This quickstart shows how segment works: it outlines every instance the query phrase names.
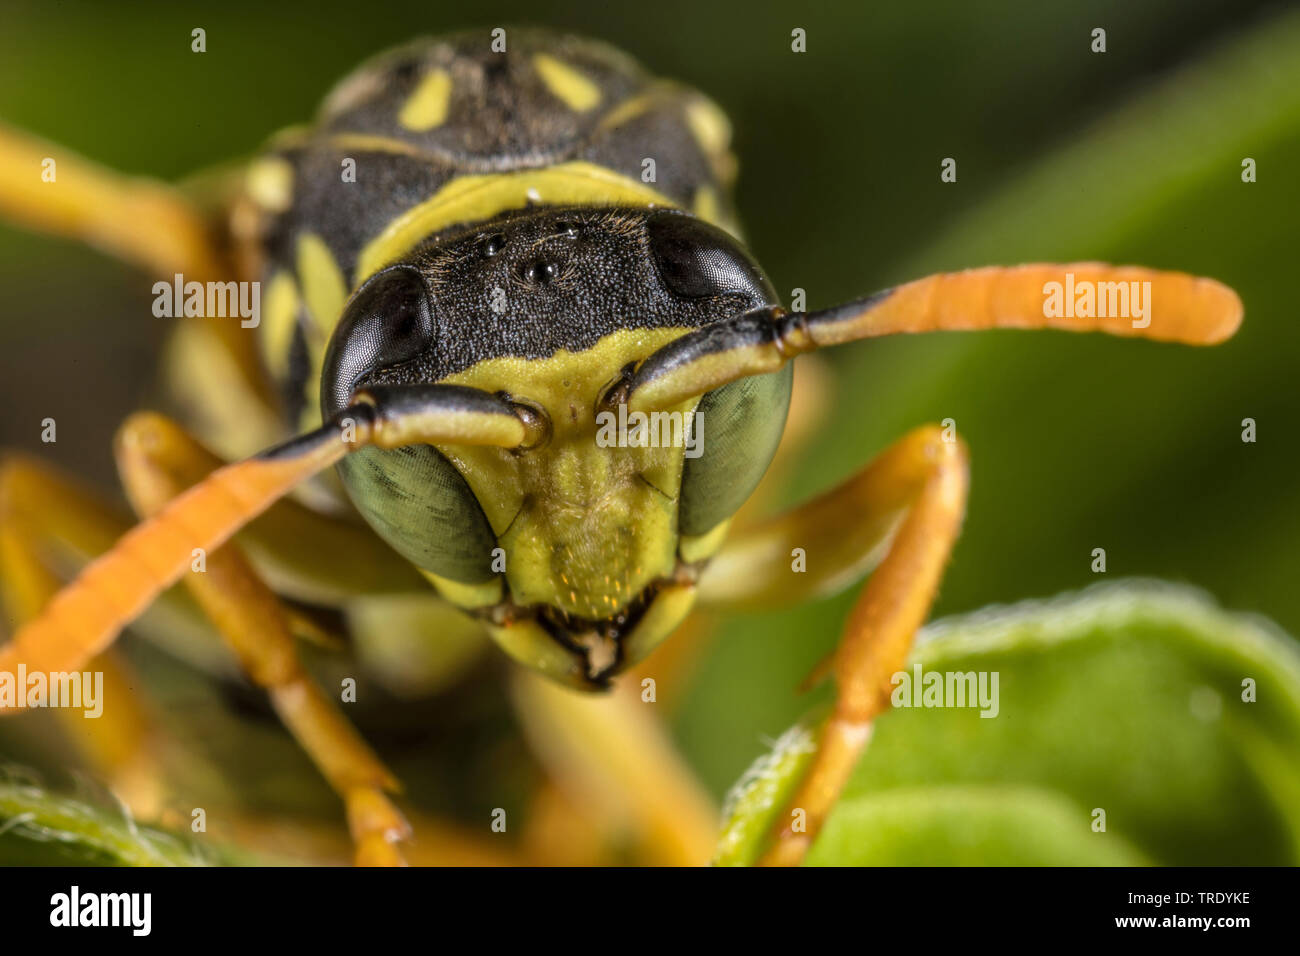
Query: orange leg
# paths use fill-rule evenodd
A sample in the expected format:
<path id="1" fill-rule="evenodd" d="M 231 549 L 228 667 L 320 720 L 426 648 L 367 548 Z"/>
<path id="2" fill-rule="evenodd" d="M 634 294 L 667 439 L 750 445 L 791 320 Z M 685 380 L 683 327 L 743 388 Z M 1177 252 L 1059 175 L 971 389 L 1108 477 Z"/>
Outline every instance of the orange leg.
<path id="1" fill-rule="evenodd" d="M 0 599 L 11 630 L 35 617 L 63 582 L 47 563 L 46 553 L 57 545 L 89 555 L 106 548 L 127 525 L 126 519 L 39 462 L 16 456 L 0 461 Z M 80 710 L 57 709 L 55 713 L 68 737 L 118 798 L 140 817 L 156 817 L 164 796 L 163 776 L 156 754 L 163 735 L 152 719 L 127 665 L 111 649 L 89 661 L 86 669 L 104 677 L 100 717 L 87 720 Z"/>
<path id="2" fill-rule="evenodd" d="M 872 720 L 888 705 L 891 676 L 903 668 L 915 634 L 927 615 L 963 519 L 968 482 L 966 446 L 937 426 L 918 427 L 845 483 L 796 509 L 741 531 L 722 548 L 701 585 L 701 599 L 736 606 L 755 606 L 800 599 L 842 588 L 846 574 L 859 576 L 876 566 L 850 615 L 840 643 L 830 663 L 837 689 L 834 709 L 825 726 L 811 764 L 785 814 L 779 818 L 763 864 L 788 865 L 800 863 L 833 806 L 867 742 Z M 807 553 L 807 571 L 793 574 L 789 557 L 797 547 Z"/>
<path id="3" fill-rule="evenodd" d="M 257 575 L 236 544 L 228 544 L 201 558 L 206 569 L 185 575 L 185 583 L 254 682 L 266 689 L 279 716 L 343 799 L 360 864 L 400 865 L 403 861 L 395 843 L 409 834 L 408 825 L 384 792 L 399 789 L 396 780 L 304 668 L 298 656 L 287 615 L 277 597 Z M 187 487 L 196 464 L 209 458 L 183 430 L 162 416 L 142 412 L 127 420 L 119 433 L 117 447 L 119 469 L 128 494 L 142 518 L 155 514 Z"/>
<path id="4" fill-rule="evenodd" d="M 124 425 L 117 448 L 120 471 L 136 510 L 148 517 L 92 562 L 0 647 L 0 671 L 73 671 L 110 646 L 119 633 L 171 585 L 183 579 L 255 680 L 265 685 L 283 719 L 330 782 L 344 797 L 361 862 L 400 863 L 394 843 L 407 834 L 408 826 L 383 791 L 397 789 L 393 778 L 321 691 L 306 676 L 295 652 L 287 613 L 235 547 L 220 551 L 230 538 L 304 480 L 361 447 L 447 442 L 518 447 L 530 439 L 529 426 L 508 404 L 485 392 L 449 386 L 429 386 L 403 393 L 399 402 L 382 390 L 367 390 L 352 409 L 323 427 L 252 458 L 217 469 L 190 487 L 194 471 L 212 463 L 211 455 L 174 424 L 158 415 L 141 414 Z M 0 705 L 0 716 L 22 711 L 26 700 Z"/>
<path id="5" fill-rule="evenodd" d="M 834 709 L 822 733 L 813 762 L 783 818 L 779 818 L 773 843 L 761 862 L 770 866 L 800 863 L 839 795 L 867 741 L 872 720 L 888 706 L 891 675 L 903 669 L 916 632 L 925 621 L 963 519 L 968 486 L 967 453 L 961 441 L 944 441 L 942 429 L 932 426 L 914 430 L 869 467 L 864 477 L 860 517 L 895 509 L 907 499 L 912 500 L 884 558 L 867 583 L 851 613 L 832 665 L 837 692 Z M 795 820 L 801 816 L 804 824 L 796 830 Z"/>

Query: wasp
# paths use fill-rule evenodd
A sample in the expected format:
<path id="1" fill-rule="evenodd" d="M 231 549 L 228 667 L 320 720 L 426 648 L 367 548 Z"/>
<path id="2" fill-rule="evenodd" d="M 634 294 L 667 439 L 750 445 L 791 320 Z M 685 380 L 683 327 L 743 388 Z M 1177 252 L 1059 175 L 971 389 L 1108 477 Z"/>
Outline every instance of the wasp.
<path id="1" fill-rule="evenodd" d="M 488 634 L 525 672 L 542 675 L 528 690 L 558 725 L 600 721 L 605 759 L 634 781 L 626 753 L 658 761 L 655 741 L 609 710 L 594 718 L 573 692 L 602 691 L 677 630 L 697 605 L 720 608 L 806 600 L 866 580 L 828 667 L 836 692 L 807 773 L 770 835 L 762 862 L 793 865 L 803 858 L 864 746 L 930 606 L 963 518 L 968 486 L 967 447 L 938 424 L 914 430 L 841 485 L 781 515 L 737 522 L 782 440 L 794 388 L 793 359 L 808 352 L 898 333 L 1045 327 L 1204 345 L 1232 336 L 1243 315 L 1238 295 L 1218 282 L 1179 273 L 1085 262 L 990 267 L 920 278 L 824 311 L 788 311 L 740 237 L 729 192 L 735 172 L 727 117 L 701 93 L 654 77 L 603 44 L 545 32 L 509 31 L 417 41 L 364 64 L 329 93 L 314 124 L 274 136 L 263 153 L 200 199 L 167 184 L 121 176 L 15 131 L 0 131 L 0 210 L 17 223 L 90 241 L 159 278 L 161 290 L 203 289 L 173 331 L 179 416 L 140 412 L 123 423 L 114 446 L 124 488 L 141 521 L 113 543 L 94 505 L 41 462 L 10 456 L 0 474 L 6 602 L 20 624 L 0 653 L 0 672 L 63 672 L 111 664 L 110 645 L 164 591 L 181 581 L 343 801 L 359 863 L 399 864 L 410 826 L 391 798 L 398 783 L 297 657 L 301 604 L 343 608 L 368 595 L 417 592 Z M 65 583 L 42 560 L 53 542 L 99 555 Z M 213 287 L 243 307 L 206 315 Z M 131 752 L 116 757 L 120 780 L 130 779 Z M 226 287 L 253 282 L 254 297 Z"/>

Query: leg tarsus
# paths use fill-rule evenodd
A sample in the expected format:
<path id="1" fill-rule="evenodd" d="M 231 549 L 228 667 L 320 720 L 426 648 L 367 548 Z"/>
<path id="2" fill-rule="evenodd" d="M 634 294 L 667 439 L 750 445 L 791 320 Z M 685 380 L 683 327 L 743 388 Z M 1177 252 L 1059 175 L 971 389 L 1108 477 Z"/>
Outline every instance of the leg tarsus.
<path id="1" fill-rule="evenodd" d="M 901 497 L 909 502 L 885 557 L 866 584 L 849 617 L 832 665 L 837 689 L 834 709 L 823 730 L 813 762 L 777 827 L 772 844 L 761 861 L 768 865 L 791 865 L 800 863 L 838 798 L 870 736 L 872 721 L 888 705 L 892 675 L 904 667 L 915 634 L 926 618 L 963 519 L 969 478 L 966 448 L 959 440 L 947 440 L 943 430 L 934 425 L 915 430 L 870 465 L 864 475 L 875 492 L 864 501 L 867 511 L 854 516 L 871 524 L 871 505 L 893 507 Z"/>

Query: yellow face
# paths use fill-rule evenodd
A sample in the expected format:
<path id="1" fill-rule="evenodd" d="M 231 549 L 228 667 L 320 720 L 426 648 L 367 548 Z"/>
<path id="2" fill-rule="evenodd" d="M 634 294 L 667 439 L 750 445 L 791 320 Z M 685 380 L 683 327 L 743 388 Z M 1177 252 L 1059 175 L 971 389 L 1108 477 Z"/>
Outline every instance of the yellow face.
<path id="1" fill-rule="evenodd" d="M 618 412 L 600 408 L 600 398 L 623 370 L 683 333 L 680 328 L 615 331 L 582 353 L 563 351 L 543 360 L 508 357 L 486 360 L 446 380 L 450 383 L 509 394 L 513 401 L 535 406 L 549 422 L 549 436 L 535 448 L 520 451 L 464 446 L 439 449 L 466 479 L 499 542 L 496 569 L 506 580 L 502 614 L 493 631 L 504 648 L 525 663 L 572 682 L 589 684 L 647 654 L 688 612 L 695 589 L 683 580 L 678 557 L 678 499 L 696 399 L 666 410 L 654 429 L 619 428 Z M 484 600 L 442 582 L 444 593 L 453 600 Z"/>
<path id="2" fill-rule="evenodd" d="M 505 399 L 532 423 L 525 445 L 509 449 L 470 443 L 360 450 L 339 464 L 344 484 L 361 514 L 389 544 L 426 574 L 446 599 L 481 618 L 507 652 L 528 666 L 576 686 L 597 687 L 648 652 L 675 628 L 693 603 L 695 574 L 721 541 L 727 521 L 757 484 L 783 427 L 790 378 L 744 379 L 687 399 L 668 398 L 641 412 L 607 398 L 631 371 L 690 333 L 772 302 L 776 295 L 752 258 L 726 233 L 683 213 L 663 210 L 570 208 L 511 214 L 429 243 L 372 276 L 351 298 L 322 361 L 322 415 L 331 416 L 345 408 L 358 387 L 450 386 Z"/>

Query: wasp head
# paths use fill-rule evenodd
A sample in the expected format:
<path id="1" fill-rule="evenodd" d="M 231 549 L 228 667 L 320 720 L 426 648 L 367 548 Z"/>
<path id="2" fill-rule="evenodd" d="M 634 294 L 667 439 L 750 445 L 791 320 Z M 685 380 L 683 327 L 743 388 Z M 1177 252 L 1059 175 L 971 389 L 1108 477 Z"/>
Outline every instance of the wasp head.
<path id="1" fill-rule="evenodd" d="M 358 452 L 340 465 L 344 484 L 362 515 L 392 546 L 426 573 L 445 597 L 484 619 L 500 644 L 516 659 L 571 683 L 595 687 L 646 654 L 681 621 L 693 602 L 695 575 L 769 462 L 783 427 L 790 386 L 789 372 L 736 381 L 668 408 L 633 411 L 621 400 L 630 376 L 646 358 L 681 336 L 776 300 L 760 268 L 730 235 L 682 212 L 586 208 L 529 210 L 433 238 L 365 282 L 353 297 L 325 355 L 321 411 L 331 417 L 362 387 L 447 383 L 477 388 L 503 397 L 530 425 L 530 442 L 514 450 L 456 444 Z"/>

